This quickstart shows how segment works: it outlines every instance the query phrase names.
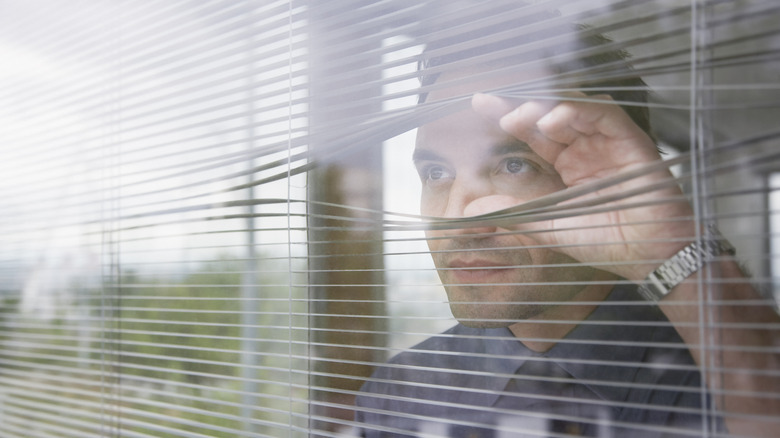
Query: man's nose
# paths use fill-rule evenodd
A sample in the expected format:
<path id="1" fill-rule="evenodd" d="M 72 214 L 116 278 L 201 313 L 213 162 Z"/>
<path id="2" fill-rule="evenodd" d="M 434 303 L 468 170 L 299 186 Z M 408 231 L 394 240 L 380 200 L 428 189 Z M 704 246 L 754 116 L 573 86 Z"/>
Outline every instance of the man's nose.
<path id="1" fill-rule="evenodd" d="M 456 181 L 451 188 L 448 201 L 445 217 L 450 218 L 466 218 L 481 215 L 502 209 L 501 202 L 497 199 L 502 197 L 496 194 L 494 189 L 488 181 L 475 178 L 468 180 Z M 488 225 L 473 224 L 465 224 L 460 228 L 453 230 L 451 234 L 462 235 L 477 235 L 494 233 L 498 230 L 496 226 Z"/>

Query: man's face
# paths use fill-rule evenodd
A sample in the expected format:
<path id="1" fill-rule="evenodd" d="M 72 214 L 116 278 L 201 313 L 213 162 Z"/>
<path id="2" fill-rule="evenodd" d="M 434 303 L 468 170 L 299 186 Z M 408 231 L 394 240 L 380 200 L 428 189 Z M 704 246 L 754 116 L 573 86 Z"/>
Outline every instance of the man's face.
<path id="1" fill-rule="evenodd" d="M 537 246 L 530 237 L 499 228 L 480 226 L 472 228 L 427 231 L 426 235 L 433 259 L 446 290 L 454 316 L 466 325 L 481 327 L 509 326 L 515 322 L 540 316 L 556 302 L 569 302 L 583 287 L 583 281 L 592 278 L 593 269 L 579 266 L 568 256 Z M 454 218 L 478 215 L 519 204 L 565 188 L 555 169 L 532 151 L 527 145 L 508 135 L 498 126 L 498 121 L 486 118 L 471 110 L 466 110 L 420 127 L 413 159 L 422 183 L 421 214 L 428 216 Z M 462 88 L 431 93 L 429 99 L 434 100 L 465 92 Z"/>

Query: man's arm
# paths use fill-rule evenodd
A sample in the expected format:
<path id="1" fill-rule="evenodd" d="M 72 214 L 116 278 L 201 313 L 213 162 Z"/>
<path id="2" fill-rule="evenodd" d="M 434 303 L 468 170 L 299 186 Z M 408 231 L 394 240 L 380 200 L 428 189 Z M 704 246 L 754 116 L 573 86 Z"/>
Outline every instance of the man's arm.
<path id="1" fill-rule="evenodd" d="M 705 378 L 718 408 L 722 412 L 728 428 L 734 434 L 748 436 L 777 436 L 780 416 L 780 358 L 778 354 L 778 315 L 753 288 L 736 262 L 726 258 L 708 263 L 701 271 L 676 287 L 659 302 L 659 306 L 673 324 L 690 349 L 693 357 L 701 368 L 706 370 Z M 717 306 L 702 309 L 696 302 L 701 302 L 700 294 L 711 294 L 710 301 Z M 714 352 L 696 346 L 713 346 Z M 702 277 L 702 288 L 697 280 L 698 275 Z"/>
<path id="2" fill-rule="evenodd" d="M 735 261 L 727 257 L 719 257 L 675 287 L 659 302 L 660 307 L 688 345 L 708 384 L 731 432 L 738 435 L 755 436 L 776 436 L 780 426 L 780 355 L 778 349 L 780 334 L 780 319 L 774 308 L 757 293 Z M 578 199 L 604 197 L 658 184 L 664 188 L 611 203 L 608 213 L 557 219 L 519 226 L 520 230 L 535 231 L 531 236 L 541 244 L 553 245 L 582 263 L 591 264 L 630 280 L 640 283 L 665 260 L 696 239 L 702 225 L 695 222 L 693 211 L 668 171 L 659 171 L 594 192 Z M 484 116 L 496 119 L 505 131 L 527 144 L 540 156 L 553 165 L 567 186 L 574 187 L 643 167 L 661 159 L 654 142 L 607 96 L 586 96 L 578 92 L 564 95 L 567 100 L 559 103 L 527 102 L 519 106 L 494 96 L 476 95 L 473 100 L 474 109 Z M 712 303 L 705 308 L 699 303 Z"/>

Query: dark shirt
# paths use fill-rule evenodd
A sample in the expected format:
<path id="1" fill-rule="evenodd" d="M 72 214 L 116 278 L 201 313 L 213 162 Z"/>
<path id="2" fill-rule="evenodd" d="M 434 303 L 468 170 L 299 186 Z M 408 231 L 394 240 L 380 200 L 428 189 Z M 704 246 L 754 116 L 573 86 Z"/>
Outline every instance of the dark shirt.
<path id="1" fill-rule="evenodd" d="M 658 308 L 642 301 L 633 287 L 619 285 L 591 315 L 548 351 L 540 354 L 531 351 L 515 338 L 508 328 L 478 329 L 458 325 L 396 356 L 387 364 L 378 368 L 364 385 L 357 400 L 356 421 L 360 423 L 361 437 L 418 436 L 469 437 L 575 436 L 622 437 L 659 437 L 700 436 L 706 430 L 722 430 L 722 422 L 709 414 L 700 375 L 684 343 Z"/>

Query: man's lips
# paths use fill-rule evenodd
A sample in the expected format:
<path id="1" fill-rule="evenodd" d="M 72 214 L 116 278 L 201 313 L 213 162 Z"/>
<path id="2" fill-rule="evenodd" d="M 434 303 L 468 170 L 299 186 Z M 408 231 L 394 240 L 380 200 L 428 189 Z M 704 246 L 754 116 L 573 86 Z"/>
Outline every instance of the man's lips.
<path id="1" fill-rule="evenodd" d="M 508 270 L 514 268 L 514 265 L 491 260 L 479 259 L 468 260 L 456 259 L 446 265 L 450 275 L 453 275 L 457 281 L 464 283 L 486 282 L 495 277 L 502 275 Z"/>

